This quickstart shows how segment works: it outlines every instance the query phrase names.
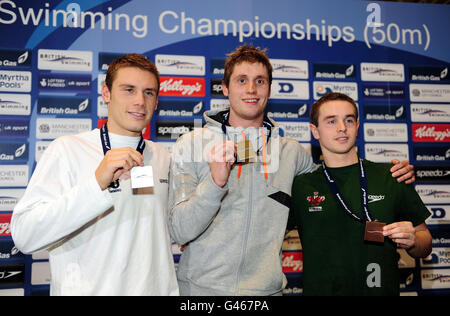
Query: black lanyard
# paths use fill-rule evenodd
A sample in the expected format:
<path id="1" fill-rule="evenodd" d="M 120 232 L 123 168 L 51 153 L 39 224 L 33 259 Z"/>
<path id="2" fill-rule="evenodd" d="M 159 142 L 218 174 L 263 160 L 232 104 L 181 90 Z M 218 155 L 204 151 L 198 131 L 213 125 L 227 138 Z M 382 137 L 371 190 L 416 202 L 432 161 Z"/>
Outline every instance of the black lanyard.
<path id="1" fill-rule="evenodd" d="M 111 145 L 108 132 L 107 123 L 105 123 L 100 130 L 100 136 L 103 149 L 104 155 L 111 149 Z M 136 150 L 142 154 L 143 154 L 145 147 L 145 142 L 141 133 L 139 142 L 137 146 Z M 120 186 L 118 178 L 117 180 L 113 181 L 109 186 L 109 188 L 113 188 L 116 189 Z"/>
<path id="2" fill-rule="evenodd" d="M 334 195 L 336 199 L 341 205 L 346 213 L 353 218 L 358 221 L 362 223 L 368 221 L 372 221 L 369 211 L 368 206 L 368 199 L 367 180 L 365 171 L 362 160 L 363 159 L 359 158 L 359 173 L 360 183 L 361 191 L 360 189 L 361 199 L 361 203 L 363 211 L 364 219 L 361 218 L 349 209 L 348 204 L 344 200 L 335 182 L 325 164 L 322 160 L 323 171 L 328 184 Z"/>

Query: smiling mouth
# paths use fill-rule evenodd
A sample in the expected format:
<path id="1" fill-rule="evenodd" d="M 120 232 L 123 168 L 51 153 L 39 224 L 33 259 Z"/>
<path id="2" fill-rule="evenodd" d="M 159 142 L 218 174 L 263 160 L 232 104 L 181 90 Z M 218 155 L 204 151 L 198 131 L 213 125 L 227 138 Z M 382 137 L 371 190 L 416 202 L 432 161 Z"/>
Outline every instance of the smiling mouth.
<path id="1" fill-rule="evenodd" d="M 127 113 L 134 117 L 138 119 L 142 119 L 145 118 L 145 114 L 136 112 L 129 112 Z"/>
<path id="2" fill-rule="evenodd" d="M 338 136 L 335 140 L 339 142 L 345 142 L 349 140 L 349 137 L 343 136 L 339 137 Z"/>
<path id="3" fill-rule="evenodd" d="M 260 99 L 252 98 L 250 99 L 244 99 L 242 100 L 246 103 L 253 104 L 257 104 L 259 100 Z"/>

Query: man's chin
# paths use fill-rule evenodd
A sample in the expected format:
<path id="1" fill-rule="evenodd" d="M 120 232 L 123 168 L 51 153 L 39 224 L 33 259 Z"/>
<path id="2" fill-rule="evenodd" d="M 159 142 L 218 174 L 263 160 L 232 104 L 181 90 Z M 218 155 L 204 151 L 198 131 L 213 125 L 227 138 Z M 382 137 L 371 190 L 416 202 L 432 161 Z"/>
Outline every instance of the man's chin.
<path id="1" fill-rule="evenodd" d="M 135 133 L 139 133 L 143 132 L 143 130 L 147 127 L 148 123 L 148 121 L 145 125 L 139 124 L 140 125 L 135 124 L 128 127 L 128 130 L 131 132 Z"/>
<path id="2" fill-rule="evenodd" d="M 249 113 L 244 113 L 242 116 L 242 118 L 249 121 L 253 121 L 258 120 L 262 118 L 263 118 L 264 114 L 263 112 L 259 112 L 255 113 L 256 112 L 253 112 Z"/>

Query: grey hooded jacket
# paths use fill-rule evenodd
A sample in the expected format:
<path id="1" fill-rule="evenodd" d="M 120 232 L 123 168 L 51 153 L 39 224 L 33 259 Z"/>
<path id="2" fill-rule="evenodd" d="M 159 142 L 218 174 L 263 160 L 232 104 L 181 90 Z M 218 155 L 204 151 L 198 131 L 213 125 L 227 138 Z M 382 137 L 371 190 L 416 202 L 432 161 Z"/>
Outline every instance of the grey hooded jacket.
<path id="1" fill-rule="evenodd" d="M 277 123 L 265 117 L 264 128 L 234 128 L 226 125 L 228 112 L 205 111 L 206 125 L 180 137 L 175 145 L 170 184 L 169 227 L 172 238 L 180 245 L 187 244 L 179 263 L 177 273 L 181 295 L 281 295 L 284 279 L 282 271 L 281 249 L 288 217 L 292 182 L 296 175 L 316 170 L 311 157 L 296 140 L 280 137 Z M 212 179 L 206 156 L 213 146 L 225 140 L 241 141 L 244 134 L 259 154 L 256 162 L 243 163 L 239 177 L 239 164 L 234 164 L 227 183 L 223 188 L 216 185 Z"/>

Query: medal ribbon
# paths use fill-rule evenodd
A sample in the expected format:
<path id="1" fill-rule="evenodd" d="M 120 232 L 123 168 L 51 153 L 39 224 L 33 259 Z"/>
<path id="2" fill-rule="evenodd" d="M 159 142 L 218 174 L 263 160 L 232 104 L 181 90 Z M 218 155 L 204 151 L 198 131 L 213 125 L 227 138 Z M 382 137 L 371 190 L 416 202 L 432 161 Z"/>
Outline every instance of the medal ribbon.
<path id="1" fill-rule="evenodd" d="M 358 216 L 352 211 L 350 209 L 340 193 L 338 188 L 328 169 L 323 161 L 322 162 L 323 172 L 325 176 L 327 182 L 336 199 L 340 204 L 348 215 L 360 222 L 363 223 L 367 221 L 372 221 L 369 211 L 368 206 L 368 199 L 367 180 L 365 171 L 362 160 L 363 159 L 359 158 L 359 176 L 361 191 L 360 189 L 361 199 L 361 205 L 363 210 L 363 214 L 365 218 L 364 220 Z"/>
<path id="2" fill-rule="evenodd" d="M 104 155 L 111 149 L 111 145 L 107 126 L 107 121 L 102 127 L 100 130 L 100 136 L 103 149 Z M 137 146 L 136 150 L 142 154 L 145 148 L 145 142 L 141 133 L 139 142 Z M 114 181 L 108 186 L 111 188 L 118 188 L 120 184 L 118 179 Z"/>

